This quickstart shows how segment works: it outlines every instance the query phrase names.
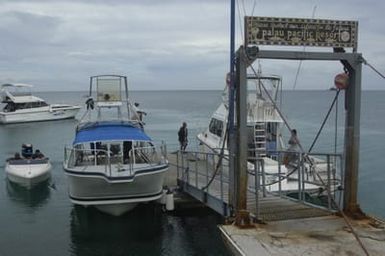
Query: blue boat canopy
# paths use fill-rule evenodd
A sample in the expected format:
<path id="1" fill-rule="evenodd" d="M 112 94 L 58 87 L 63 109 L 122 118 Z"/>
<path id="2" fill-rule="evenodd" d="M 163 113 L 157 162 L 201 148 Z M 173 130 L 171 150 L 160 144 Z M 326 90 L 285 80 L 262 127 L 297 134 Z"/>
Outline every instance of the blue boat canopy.
<path id="1" fill-rule="evenodd" d="M 83 143 L 105 141 L 151 141 L 150 137 L 144 133 L 142 129 L 130 125 L 114 124 L 94 124 L 96 125 L 86 127 L 78 131 L 74 140 L 73 145 Z"/>

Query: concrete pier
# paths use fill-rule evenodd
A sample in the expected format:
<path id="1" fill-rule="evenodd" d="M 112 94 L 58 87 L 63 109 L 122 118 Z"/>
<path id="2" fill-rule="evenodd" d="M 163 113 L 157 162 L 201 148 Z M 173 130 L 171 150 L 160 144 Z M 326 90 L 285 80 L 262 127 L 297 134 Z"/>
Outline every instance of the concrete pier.
<path id="1" fill-rule="evenodd" d="M 266 224 L 255 224 L 253 228 L 247 229 L 241 229 L 233 225 L 223 225 L 219 227 L 220 230 L 226 243 L 234 255 L 256 255 L 260 256 L 269 255 L 318 255 L 322 256 L 329 255 L 366 255 L 364 251 L 342 218 L 337 216 L 326 216 L 324 217 L 308 218 L 291 220 L 273 221 Z M 370 256 L 379 255 L 385 255 L 385 223 L 369 218 L 364 220 L 349 220 Z"/>

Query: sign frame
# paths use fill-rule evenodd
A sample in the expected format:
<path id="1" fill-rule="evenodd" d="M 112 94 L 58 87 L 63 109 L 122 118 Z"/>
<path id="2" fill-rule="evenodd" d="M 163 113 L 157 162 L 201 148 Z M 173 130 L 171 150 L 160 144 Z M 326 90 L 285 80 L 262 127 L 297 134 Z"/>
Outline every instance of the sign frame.
<path id="1" fill-rule="evenodd" d="M 245 25 L 245 46 L 250 45 L 268 45 L 291 46 L 335 47 L 343 47 L 357 49 L 358 33 L 358 21 L 339 20 L 317 19 L 286 18 L 276 17 L 245 16 L 244 27 Z"/>

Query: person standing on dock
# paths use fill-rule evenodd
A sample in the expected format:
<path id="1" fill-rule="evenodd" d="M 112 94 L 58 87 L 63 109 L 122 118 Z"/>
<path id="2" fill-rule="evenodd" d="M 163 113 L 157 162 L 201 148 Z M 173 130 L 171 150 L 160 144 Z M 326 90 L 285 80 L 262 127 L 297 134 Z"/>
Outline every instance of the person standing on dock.
<path id="1" fill-rule="evenodd" d="M 180 149 L 181 151 L 185 151 L 186 148 L 188 143 L 188 131 L 186 122 L 183 122 L 183 123 L 178 132 L 178 138 L 180 145 Z"/>

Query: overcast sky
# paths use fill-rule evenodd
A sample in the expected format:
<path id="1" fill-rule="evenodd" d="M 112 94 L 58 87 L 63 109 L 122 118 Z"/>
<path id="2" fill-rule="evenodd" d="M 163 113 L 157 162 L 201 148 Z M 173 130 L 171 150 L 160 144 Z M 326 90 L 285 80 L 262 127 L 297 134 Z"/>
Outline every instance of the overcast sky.
<path id="1" fill-rule="evenodd" d="M 58 0 L 0 0 L 0 83 L 11 82 L 33 83 L 37 90 L 87 90 L 89 76 L 101 74 L 118 74 L 128 76 L 130 88 L 135 90 L 196 89 L 223 89 L 225 76 L 229 66 L 229 44 L 230 0 L 222 0 L 71 0 L 64 1 Z M 237 22 L 240 16 L 248 15 L 261 16 L 304 17 L 310 18 L 315 9 L 315 18 L 350 20 L 359 20 L 358 50 L 374 66 L 385 74 L 385 1 L 377 0 L 256 0 L 238 0 L 237 9 Z M 303 62 L 297 84 L 294 83 L 298 62 L 288 61 L 266 61 L 261 63 L 263 72 L 282 75 L 284 80 L 284 89 L 326 89 L 333 86 L 334 75 L 343 70 L 338 63 L 321 62 Z M 366 66 L 363 66 L 363 89 L 385 89 L 385 82 Z M 237 45 L 241 42 L 242 27 L 237 23 Z"/>

